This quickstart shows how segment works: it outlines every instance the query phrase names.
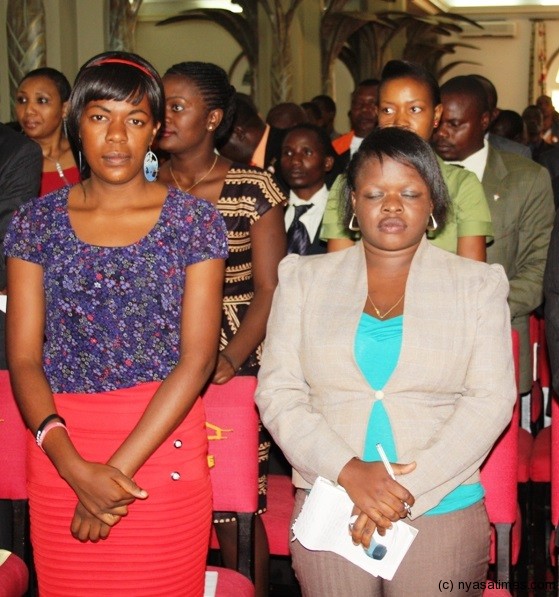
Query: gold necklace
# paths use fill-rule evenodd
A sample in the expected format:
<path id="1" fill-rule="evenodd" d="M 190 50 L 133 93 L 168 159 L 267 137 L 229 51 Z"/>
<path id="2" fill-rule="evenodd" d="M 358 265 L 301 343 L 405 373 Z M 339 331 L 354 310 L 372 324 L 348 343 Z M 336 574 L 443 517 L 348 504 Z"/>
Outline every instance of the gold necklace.
<path id="1" fill-rule="evenodd" d="M 390 314 L 401 302 L 404 298 L 405 294 L 405 292 L 404 292 L 397 302 L 383 314 L 382 315 L 379 309 L 378 309 L 372 300 L 369 293 L 367 293 L 367 296 L 378 318 L 382 320 L 386 318 L 386 316 Z"/>
<path id="2" fill-rule="evenodd" d="M 218 154 L 215 154 L 215 158 L 212 165 L 206 173 L 199 179 L 194 182 L 191 186 L 186 189 L 182 188 L 176 178 L 173 170 L 170 164 L 170 172 L 172 177 L 175 184 L 179 190 L 187 193 L 191 191 L 191 190 L 205 179 L 213 170 L 218 160 Z"/>

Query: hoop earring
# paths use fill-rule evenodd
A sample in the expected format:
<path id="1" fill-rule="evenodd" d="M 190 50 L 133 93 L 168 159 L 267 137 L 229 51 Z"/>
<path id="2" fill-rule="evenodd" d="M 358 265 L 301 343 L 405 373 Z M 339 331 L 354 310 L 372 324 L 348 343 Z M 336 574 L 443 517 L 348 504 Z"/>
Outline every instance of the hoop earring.
<path id="1" fill-rule="evenodd" d="M 156 180 L 158 172 L 159 166 L 158 160 L 157 156 L 153 153 L 150 146 L 145 156 L 143 165 L 144 167 L 144 175 L 147 181 L 152 182 Z"/>
<path id="2" fill-rule="evenodd" d="M 353 212 L 348 226 L 349 230 L 353 231 L 354 232 L 359 232 L 360 228 L 357 220 L 355 212 Z"/>
<path id="3" fill-rule="evenodd" d="M 432 222 L 430 225 L 428 221 L 428 223 L 426 229 L 429 231 L 434 231 L 438 229 L 438 225 L 434 217 L 433 213 L 430 214 L 430 220 L 431 218 Z"/>

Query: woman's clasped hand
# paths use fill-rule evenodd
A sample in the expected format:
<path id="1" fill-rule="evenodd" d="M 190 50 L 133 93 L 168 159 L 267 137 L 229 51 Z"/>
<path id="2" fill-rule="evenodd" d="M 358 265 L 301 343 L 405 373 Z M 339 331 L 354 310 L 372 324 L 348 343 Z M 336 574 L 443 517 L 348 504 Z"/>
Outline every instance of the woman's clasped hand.
<path id="1" fill-rule="evenodd" d="M 79 500 L 71 524 L 71 532 L 74 537 L 82 541 L 94 541 L 107 538 L 112 527 L 128 514 L 128 506 L 138 499 L 148 499 L 148 492 L 137 485 L 134 480 L 129 478 L 115 467 L 99 463 L 89 462 L 82 459 L 73 465 L 71 474 L 64 477 L 75 492 Z"/>
<path id="2" fill-rule="evenodd" d="M 342 470 L 338 479 L 339 484 L 343 486 L 355 505 L 352 515 L 357 515 L 356 521 L 351 524 L 351 533 L 353 542 L 368 548 L 373 534 L 377 530 L 380 535 L 384 535 L 386 530 L 392 527 L 392 523 L 406 517 L 408 513 L 404 505 L 414 506 L 415 499 L 405 487 L 391 478 L 381 462 L 367 462 L 354 458 L 348 462 Z M 392 464 L 395 475 L 404 475 L 415 470 L 415 463 L 408 464 Z"/>

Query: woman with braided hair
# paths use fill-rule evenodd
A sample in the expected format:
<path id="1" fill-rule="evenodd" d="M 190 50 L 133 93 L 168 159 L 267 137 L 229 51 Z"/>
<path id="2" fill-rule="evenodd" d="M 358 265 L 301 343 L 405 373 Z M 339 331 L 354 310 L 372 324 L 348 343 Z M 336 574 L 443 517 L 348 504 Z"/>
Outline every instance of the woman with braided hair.
<path id="1" fill-rule="evenodd" d="M 282 206 L 288 201 L 269 173 L 258 168 L 235 163 L 215 153 L 215 146 L 229 134 L 235 110 L 235 91 L 224 70 L 215 64 L 199 62 L 184 62 L 171 67 L 163 77 L 166 100 L 166 117 L 159 147 L 169 154 L 169 160 L 161 167 L 160 180 L 207 200 L 215 205 L 226 222 L 229 244 L 229 256 L 226 263 L 220 347 L 217 365 L 207 392 L 219 392 L 224 383 L 237 392 L 254 392 L 255 378 L 259 368 L 260 353 L 273 294 L 277 283 L 277 271 L 279 262 L 286 252 L 286 240 Z M 256 590 L 258 595 L 267 594 L 268 560 L 267 541 L 262 521 L 256 517 Z M 233 568 L 236 564 L 236 523 L 214 520 L 225 564 Z M 260 471 L 259 514 L 266 509 L 266 479 L 269 439 L 262 433 L 259 454 Z"/>

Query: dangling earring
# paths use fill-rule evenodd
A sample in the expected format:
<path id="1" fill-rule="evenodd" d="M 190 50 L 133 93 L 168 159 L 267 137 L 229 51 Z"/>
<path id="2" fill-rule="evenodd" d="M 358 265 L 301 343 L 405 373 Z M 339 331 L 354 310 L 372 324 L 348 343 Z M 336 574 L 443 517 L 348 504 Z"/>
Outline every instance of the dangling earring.
<path id="1" fill-rule="evenodd" d="M 63 132 L 66 139 L 68 139 L 67 121 L 67 119 L 65 118 L 63 118 Z"/>
<path id="2" fill-rule="evenodd" d="M 360 231 L 360 229 L 356 216 L 355 212 L 353 212 L 348 226 L 349 230 L 356 232 Z"/>
<path id="3" fill-rule="evenodd" d="M 78 165 L 80 176 L 83 174 L 83 165 L 82 152 L 80 148 L 78 151 Z"/>
<path id="4" fill-rule="evenodd" d="M 432 222 L 430 225 L 428 222 L 426 229 L 429 231 L 433 231 L 437 230 L 438 226 L 438 225 L 434 217 L 433 213 L 430 214 L 430 220 L 431 218 Z"/>
<path id="5" fill-rule="evenodd" d="M 144 175 L 147 181 L 152 182 L 156 180 L 158 172 L 159 166 L 157 155 L 152 152 L 151 147 L 150 147 L 147 152 L 144 159 Z"/>

